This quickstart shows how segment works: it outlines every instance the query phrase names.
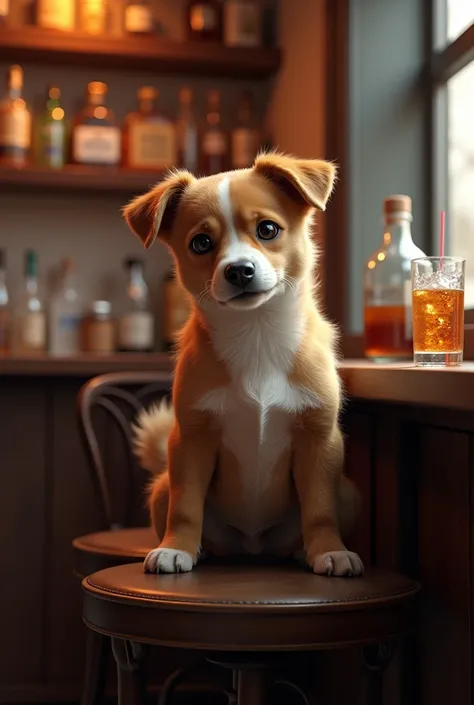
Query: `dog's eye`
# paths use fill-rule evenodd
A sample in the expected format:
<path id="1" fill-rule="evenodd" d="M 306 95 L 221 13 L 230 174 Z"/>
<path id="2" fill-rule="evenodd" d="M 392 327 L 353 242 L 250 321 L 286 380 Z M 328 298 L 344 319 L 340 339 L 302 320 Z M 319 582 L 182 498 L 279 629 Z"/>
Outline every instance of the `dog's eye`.
<path id="1" fill-rule="evenodd" d="M 279 225 L 274 222 L 270 220 L 263 220 L 258 223 L 256 233 L 258 238 L 262 240 L 271 240 L 276 238 L 279 234 L 281 229 Z"/>
<path id="2" fill-rule="evenodd" d="M 207 234 L 203 233 L 199 233 L 193 237 L 190 243 L 190 247 L 194 253 L 199 254 L 205 254 L 212 250 L 213 246 L 212 240 Z"/>

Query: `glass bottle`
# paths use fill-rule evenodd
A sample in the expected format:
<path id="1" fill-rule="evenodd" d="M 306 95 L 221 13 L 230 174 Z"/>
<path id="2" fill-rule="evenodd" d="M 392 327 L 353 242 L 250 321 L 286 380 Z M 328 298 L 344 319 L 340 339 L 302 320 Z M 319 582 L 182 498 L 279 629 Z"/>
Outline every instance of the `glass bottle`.
<path id="1" fill-rule="evenodd" d="M 10 0 L 0 0 L 0 26 L 7 24 L 8 20 L 10 5 Z"/>
<path id="2" fill-rule="evenodd" d="M 157 109 L 158 90 L 150 85 L 139 88 L 138 95 L 139 106 L 138 111 L 128 114 L 125 119 L 122 133 L 123 145 L 123 165 L 127 168 L 141 170 L 162 171 L 175 166 L 177 161 L 176 138 L 176 132 L 174 122 Z"/>
<path id="3" fill-rule="evenodd" d="M 110 301 L 100 300 L 92 302 L 91 308 L 89 313 L 84 320 L 83 339 L 83 348 L 84 352 L 92 353 L 102 355 L 113 354 L 115 347 L 115 326 L 112 317 L 112 309 Z"/>
<path id="4" fill-rule="evenodd" d="M 412 211 L 412 199 L 405 195 L 391 195 L 384 200 L 384 232 L 382 245 L 370 257 L 366 264 L 364 284 L 364 316 L 365 356 L 376 362 L 392 362 L 413 358 L 410 265 L 412 259 L 424 256 L 423 251 L 414 244 L 411 233 Z"/>
<path id="5" fill-rule="evenodd" d="M 79 0 L 79 26 L 80 30 L 86 33 L 96 35 L 103 35 L 107 32 L 108 18 L 108 11 L 107 0 Z"/>
<path id="6" fill-rule="evenodd" d="M 5 250 L 0 249 L 0 354 L 8 353 L 11 348 L 11 323 L 10 300 L 6 277 L 6 257 Z"/>
<path id="7" fill-rule="evenodd" d="M 198 170 L 198 137 L 197 124 L 193 107 L 193 91 L 188 87 L 182 87 L 179 93 L 179 100 L 180 106 L 176 124 L 178 155 L 178 161 L 180 166 L 194 173 Z"/>
<path id="8" fill-rule="evenodd" d="M 76 5 L 75 0 L 38 0 L 37 7 L 37 23 L 41 28 L 54 29 L 65 31 L 73 31 L 75 28 L 75 23 Z"/>
<path id="9" fill-rule="evenodd" d="M 260 46 L 262 42 L 262 5 L 260 0 L 225 0 L 224 9 L 224 43 L 228 46 L 232 46 L 253 47 Z"/>
<path id="10" fill-rule="evenodd" d="M 24 288 L 15 313 L 14 324 L 14 351 L 21 355 L 28 355 L 42 353 L 46 351 L 46 317 L 39 284 L 37 253 L 33 250 L 28 250 L 25 255 L 25 271 Z"/>
<path id="11" fill-rule="evenodd" d="M 121 131 L 117 125 L 114 113 L 106 105 L 107 85 L 102 82 L 95 81 L 88 84 L 87 91 L 86 105 L 75 118 L 72 133 L 72 161 L 77 164 L 108 166 L 116 166 L 120 163 L 121 153 Z"/>
<path id="12" fill-rule="evenodd" d="M 130 34 L 151 34 L 155 28 L 155 24 L 152 5 L 148 0 L 129 0 L 125 9 L 124 21 L 125 31 Z"/>
<path id="13" fill-rule="evenodd" d="M 128 275 L 127 296 L 126 309 L 119 319 L 118 326 L 118 350 L 125 352 L 149 352 L 153 350 L 154 340 L 154 317 L 149 309 L 148 298 L 148 288 L 144 276 L 144 269 L 142 261 L 137 259 L 127 259 L 124 265 Z"/>
<path id="14" fill-rule="evenodd" d="M 28 160 L 31 141 L 32 114 L 29 107 L 22 96 L 23 84 L 23 68 L 18 65 L 12 65 L 7 72 L 7 79 L 6 94 L 0 102 L 0 164 L 8 166 L 19 167 L 25 166 Z"/>
<path id="15" fill-rule="evenodd" d="M 250 167 L 255 159 L 260 143 L 260 135 L 254 119 L 252 94 L 247 90 L 240 97 L 237 108 L 237 121 L 231 135 L 231 160 L 232 168 L 237 169 Z"/>
<path id="16" fill-rule="evenodd" d="M 56 86 L 49 86 L 45 112 L 37 117 L 35 126 L 34 145 L 35 162 L 39 165 L 51 168 L 62 168 L 66 160 L 67 132 L 67 126 L 65 112 L 60 104 L 61 90 Z"/>
<path id="17" fill-rule="evenodd" d="M 58 288 L 51 297 L 49 309 L 50 316 L 49 321 L 49 352 L 56 356 L 70 356 L 77 355 L 80 350 L 80 338 L 82 318 L 82 308 L 78 292 L 76 287 L 74 265 L 72 259 L 65 259 L 61 266 L 61 277 Z"/>
<path id="18" fill-rule="evenodd" d="M 188 4 L 187 21 L 188 36 L 191 41 L 217 41 L 221 40 L 222 34 L 222 4 L 221 0 L 189 0 Z"/>
<path id="19" fill-rule="evenodd" d="M 205 125 L 202 135 L 201 144 L 201 164 L 204 174 L 209 175 L 215 174 L 225 170 L 227 168 L 228 156 L 228 143 L 227 136 L 221 125 L 221 93 L 217 90 L 212 90 L 208 92 Z"/>

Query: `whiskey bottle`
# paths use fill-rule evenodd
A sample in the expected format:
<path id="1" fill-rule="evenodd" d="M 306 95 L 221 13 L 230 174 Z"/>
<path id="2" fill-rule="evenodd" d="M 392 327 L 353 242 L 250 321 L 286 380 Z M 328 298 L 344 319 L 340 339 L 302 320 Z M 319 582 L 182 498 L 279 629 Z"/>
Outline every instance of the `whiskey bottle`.
<path id="1" fill-rule="evenodd" d="M 125 261 L 125 268 L 128 274 L 126 305 L 125 310 L 120 317 L 118 323 L 118 350 L 124 352 L 149 352 L 153 350 L 154 340 L 154 317 L 149 309 L 148 300 L 148 289 L 144 277 L 142 260 L 130 259 Z"/>
<path id="2" fill-rule="evenodd" d="M 75 23 L 76 5 L 75 0 L 38 0 L 37 7 L 37 24 L 43 28 L 54 29 L 66 31 L 73 31 L 75 28 Z"/>
<path id="3" fill-rule="evenodd" d="M 189 0 L 188 5 L 187 22 L 188 36 L 191 41 L 217 41 L 221 40 L 222 34 L 222 4 L 221 0 Z"/>
<path id="4" fill-rule="evenodd" d="M 0 354 L 2 354 L 10 352 L 11 346 L 11 323 L 10 300 L 6 277 L 6 261 L 5 250 L 0 249 Z"/>
<path id="5" fill-rule="evenodd" d="M 129 0 L 125 10 L 124 23 L 126 32 L 130 34 L 149 34 L 153 32 L 155 27 L 152 4 L 147 0 Z"/>
<path id="6" fill-rule="evenodd" d="M 7 24 L 9 15 L 10 5 L 10 0 L 0 0 L 0 26 L 3 26 Z"/>
<path id="7" fill-rule="evenodd" d="M 192 172 L 196 172 L 198 168 L 198 138 L 197 123 L 195 117 L 193 106 L 193 94 L 191 89 L 187 87 L 183 87 L 179 93 L 179 98 L 180 106 L 176 124 L 178 155 L 178 161 L 180 166 L 187 169 Z"/>
<path id="8" fill-rule="evenodd" d="M 46 317 L 43 302 L 40 291 L 38 273 L 38 259 L 35 250 L 28 250 L 25 255 L 25 272 L 24 289 L 15 314 L 14 323 L 14 350 L 16 354 L 26 355 L 42 353 L 46 351 Z"/>
<path id="9" fill-rule="evenodd" d="M 247 91 L 243 93 L 239 100 L 237 110 L 237 121 L 231 135 L 231 158 L 232 168 L 237 169 L 250 167 L 254 160 L 258 150 L 260 142 L 260 135 L 253 118 L 253 106 L 251 93 Z"/>
<path id="10" fill-rule="evenodd" d="M 232 46 L 253 47 L 261 45 L 262 23 L 262 5 L 260 0 L 226 0 L 224 7 L 224 43 L 228 46 Z"/>
<path id="11" fill-rule="evenodd" d="M 108 24 L 108 5 L 107 0 L 79 0 L 79 26 L 80 30 L 86 33 L 96 35 L 102 35 L 107 32 Z"/>
<path id="12" fill-rule="evenodd" d="M 32 118 L 30 108 L 22 97 L 23 81 L 23 69 L 17 65 L 12 65 L 7 74 L 7 83 L 6 94 L 0 102 L 0 164 L 17 167 L 25 166 L 28 160 L 31 141 L 31 132 Z"/>
<path id="13" fill-rule="evenodd" d="M 223 171 L 227 168 L 228 156 L 228 143 L 227 136 L 221 125 L 221 95 L 219 90 L 212 90 L 208 92 L 205 124 L 201 140 L 201 168 L 205 174 L 210 175 Z"/>
<path id="14" fill-rule="evenodd" d="M 177 162 L 176 137 L 175 127 L 172 121 L 158 110 L 156 106 L 158 91 L 154 87 L 144 86 L 138 92 L 138 98 L 139 106 L 138 111 L 129 114 L 125 120 L 123 130 L 123 165 L 129 169 L 160 171 L 173 167 Z"/>
<path id="15" fill-rule="evenodd" d="M 108 90 L 106 84 L 101 82 L 92 82 L 88 84 L 86 105 L 75 119 L 72 134 L 72 161 L 77 164 L 109 166 L 116 166 L 120 163 L 121 151 L 121 134 L 116 122 L 114 114 L 105 104 L 105 97 Z"/>
<path id="16" fill-rule="evenodd" d="M 67 126 L 64 109 L 60 105 L 61 90 L 56 86 L 49 86 L 45 112 L 37 117 L 35 126 L 34 145 L 35 162 L 39 165 L 51 168 L 61 168 L 65 165 L 67 138 Z"/>

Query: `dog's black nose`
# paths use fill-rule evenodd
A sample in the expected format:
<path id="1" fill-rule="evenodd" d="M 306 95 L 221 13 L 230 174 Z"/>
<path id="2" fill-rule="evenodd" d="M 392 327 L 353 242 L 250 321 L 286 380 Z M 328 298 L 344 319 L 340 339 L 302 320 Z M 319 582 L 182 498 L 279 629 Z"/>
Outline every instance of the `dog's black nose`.
<path id="1" fill-rule="evenodd" d="M 249 261 L 242 261 L 227 265 L 225 269 L 225 277 L 228 282 L 233 285 L 245 289 L 250 284 L 255 274 L 255 267 L 253 263 Z"/>

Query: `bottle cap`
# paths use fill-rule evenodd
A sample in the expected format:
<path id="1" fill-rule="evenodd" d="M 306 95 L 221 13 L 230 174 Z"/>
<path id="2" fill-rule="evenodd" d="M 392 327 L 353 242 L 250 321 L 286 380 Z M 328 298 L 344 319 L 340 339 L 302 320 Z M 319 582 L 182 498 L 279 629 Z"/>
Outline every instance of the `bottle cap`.
<path id="1" fill-rule="evenodd" d="M 89 83 L 88 82 L 87 90 L 89 94 L 100 95 L 106 95 L 108 91 L 107 84 L 99 81 L 94 81 Z"/>
<path id="2" fill-rule="evenodd" d="M 193 98 L 193 93 L 191 88 L 187 86 L 185 86 L 180 89 L 179 94 L 179 100 L 180 102 L 188 104 L 192 102 Z"/>
<path id="3" fill-rule="evenodd" d="M 383 207 L 385 215 L 389 215 L 395 212 L 405 212 L 411 214 L 412 212 L 412 200 L 409 196 L 400 194 L 396 194 L 388 196 L 384 200 L 384 205 Z"/>
<path id="4" fill-rule="evenodd" d="M 142 86 L 138 91 L 138 100 L 148 100 L 152 101 L 157 99 L 159 94 L 158 90 L 152 86 Z"/>
<path id="5" fill-rule="evenodd" d="M 108 317 L 111 313 L 111 302 L 103 300 L 99 300 L 92 302 L 91 309 L 93 313 L 97 316 L 104 316 Z"/>
<path id="6" fill-rule="evenodd" d="M 59 87 L 55 85 L 50 85 L 48 88 L 48 95 L 49 99 L 54 100 L 59 100 L 61 96 L 61 91 Z"/>
<path id="7" fill-rule="evenodd" d="M 23 68 L 19 65 L 15 64 L 15 65 L 10 66 L 8 74 L 8 84 L 11 88 L 19 90 L 23 89 Z"/>
<path id="8" fill-rule="evenodd" d="M 138 258 L 128 258 L 124 260 L 124 266 L 126 270 L 130 270 L 133 266 L 138 266 L 143 267 L 143 260 L 142 260 Z"/>

